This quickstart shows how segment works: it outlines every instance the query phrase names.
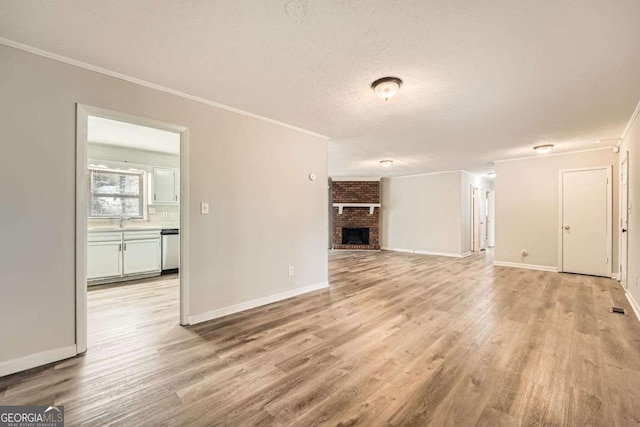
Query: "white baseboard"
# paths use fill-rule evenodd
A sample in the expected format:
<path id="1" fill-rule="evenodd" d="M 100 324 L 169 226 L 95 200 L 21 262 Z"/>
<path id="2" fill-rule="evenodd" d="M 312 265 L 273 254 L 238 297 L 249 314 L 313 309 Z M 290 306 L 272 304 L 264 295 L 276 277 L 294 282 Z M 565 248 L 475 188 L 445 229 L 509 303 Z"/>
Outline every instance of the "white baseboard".
<path id="1" fill-rule="evenodd" d="M 612 273 L 611 276 L 611 278 L 618 281 L 620 280 L 619 278 L 619 274 L 617 273 Z"/>
<path id="2" fill-rule="evenodd" d="M 439 256 L 462 258 L 471 255 L 471 253 L 463 254 L 450 253 L 438 252 L 426 251 L 409 249 L 382 247 L 381 250 L 400 252 L 412 253 L 424 255 Z"/>
<path id="3" fill-rule="evenodd" d="M 464 258 L 472 255 L 472 252 L 467 252 L 465 253 L 464 253 L 459 257 Z"/>
<path id="4" fill-rule="evenodd" d="M 55 362 L 75 356 L 77 354 L 76 349 L 76 344 L 64 347 L 46 351 L 7 361 L 0 363 L 0 377 L 23 371 L 29 369 Z"/>
<path id="5" fill-rule="evenodd" d="M 640 306 L 631 294 L 627 291 L 625 294 L 635 314 L 636 318 L 636 319 L 640 321 Z"/>
<path id="6" fill-rule="evenodd" d="M 273 303 L 300 295 L 329 287 L 328 282 L 322 282 L 320 283 L 279 293 L 268 296 L 255 299 L 214 310 L 191 316 L 189 316 L 189 324 L 191 325 L 222 317 L 261 306 Z"/>
<path id="7" fill-rule="evenodd" d="M 379 252 L 382 250 L 380 249 L 329 249 L 330 252 L 336 252 L 334 253 L 343 252 Z"/>
<path id="8" fill-rule="evenodd" d="M 506 262 L 498 261 L 494 261 L 494 266 L 498 266 L 525 269 L 543 271 L 554 272 L 558 272 L 558 268 L 555 266 L 549 266 L 537 265 L 521 263 Z"/>

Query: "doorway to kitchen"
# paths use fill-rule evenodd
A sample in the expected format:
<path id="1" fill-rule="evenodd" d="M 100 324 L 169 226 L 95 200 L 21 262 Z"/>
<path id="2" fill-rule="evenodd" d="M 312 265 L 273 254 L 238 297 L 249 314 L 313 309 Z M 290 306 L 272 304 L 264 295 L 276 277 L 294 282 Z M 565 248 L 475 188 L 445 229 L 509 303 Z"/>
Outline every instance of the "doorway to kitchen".
<path id="1" fill-rule="evenodd" d="M 150 313 L 157 317 L 159 310 L 169 323 L 187 324 L 188 268 L 188 172 L 188 128 L 181 126 L 84 105 L 77 104 L 76 234 L 76 342 L 78 354 L 86 351 L 88 343 L 88 318 L 101 324 L 121 317 L 123 322 L 148 321 Z M 115 324 L 107 328 L 115 329 L 140 326 Z"/>

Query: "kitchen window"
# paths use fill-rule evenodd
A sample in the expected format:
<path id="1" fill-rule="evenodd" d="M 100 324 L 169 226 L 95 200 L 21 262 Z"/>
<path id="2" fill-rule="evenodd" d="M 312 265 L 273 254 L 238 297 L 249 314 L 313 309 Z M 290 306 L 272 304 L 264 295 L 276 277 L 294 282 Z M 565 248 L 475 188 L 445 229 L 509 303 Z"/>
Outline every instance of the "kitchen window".
<path id="1" fill-rule="evenodd" d="M 130 171 L 100 168 L 89 168 L 89 196 L 88 217 L 93 218 L 117 218 L 121 216 L 133 218 L 144 218 L 144 171 Z"/>

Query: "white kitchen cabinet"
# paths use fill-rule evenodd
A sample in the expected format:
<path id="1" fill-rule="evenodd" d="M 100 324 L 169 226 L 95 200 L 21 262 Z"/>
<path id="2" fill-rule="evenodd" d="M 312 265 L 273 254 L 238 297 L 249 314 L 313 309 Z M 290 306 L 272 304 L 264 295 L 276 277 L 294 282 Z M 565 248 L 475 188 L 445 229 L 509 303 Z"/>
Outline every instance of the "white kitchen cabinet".
<path id="1" fill-rule="evenodd" d="M 99 283 L 106 283 L 110 281 L 126 280 L 127 276 L 132 276 L 157 273 L 161 273 L 161 245 L 160 230 L 142 230 L 144 231 L 108 232 L 93 232 L 88 234 L 87 255 L 87 278 L 90 282 Z"/>
<path id="2" fill-rule="evenodd" d="M 122 270 L 120 243 L 106 242 L 97 242 L 95 243 L 88 243 L 87 252 L 87 277 L 89 280 L 93 279 L 113 277 L 121 276 Z"/>
<path id="3" fill-rule="evenodd" d="M 88 238 L 87 253 L 87 276 L 88 280 L 121 276 L 122 272 L 122 255 L 121 251 L 122 247 L 121 243 L 122 237 L 121 233 L 98 233 L 94 234 L 89 234 Z"/>
<path id="4" fill-rule="evenodd" d="M 151 177 L 151 185 L 150 204 L 179 204 L 180 197 L 179 199 L 180 176 L 179 169 L 165 168 L 154 168 Z"/>
<path id="5" fill-rule="evenodd" d="M 126 275 L 158 272 L 162 269 L 160 265 L 161 259 L 161 243 L 159 238 L 150 240 L 133 240 L 124 242 L 123 259 L 123 274 Z"/>

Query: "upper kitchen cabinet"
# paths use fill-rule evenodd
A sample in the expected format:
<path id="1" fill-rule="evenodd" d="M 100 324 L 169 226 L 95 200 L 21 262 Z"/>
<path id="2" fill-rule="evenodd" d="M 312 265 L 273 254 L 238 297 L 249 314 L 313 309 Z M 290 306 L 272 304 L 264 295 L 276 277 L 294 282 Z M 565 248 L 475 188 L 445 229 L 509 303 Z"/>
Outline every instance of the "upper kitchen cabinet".
<path id="1" fill-rule="evenodd" d="M 150 192 L 150 204 L 177 205 L 179 204 L 180 197 L 179 193 L 180 189 L 180 174 L 179 169 L 155 167 L 151 175 Z"/>

